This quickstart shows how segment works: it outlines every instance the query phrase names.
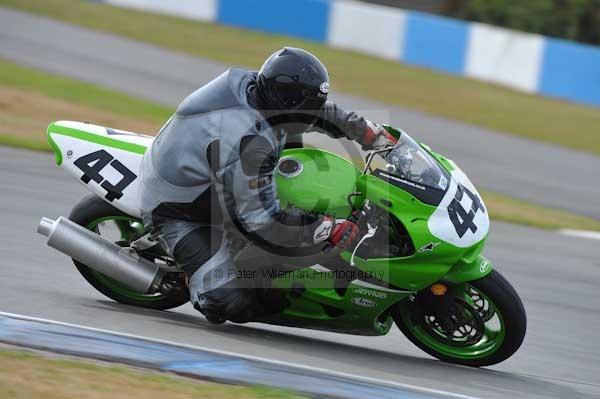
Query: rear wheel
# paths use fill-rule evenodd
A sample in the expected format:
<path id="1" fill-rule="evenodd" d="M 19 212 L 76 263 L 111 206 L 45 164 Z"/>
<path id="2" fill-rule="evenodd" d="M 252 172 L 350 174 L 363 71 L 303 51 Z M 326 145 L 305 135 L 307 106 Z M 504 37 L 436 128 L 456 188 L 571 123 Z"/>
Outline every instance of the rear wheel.
<path id="1" fill-rule="evenodd" d="M 427 301 L 419 300 L 419 296 L 399 305 L 394 314 L 394 320 L 408 339 L 424 351 L 441 360 L 474 367 L 489 366 L 505 360 L 517 351 L 523 341 L 526 330 L 526 314 L 522 303 L 516 291 L 501 274 L 494 270 L 484 278 L 457 286 L 451 297 L 447 299 L 443 314 L 434 306 L 423 306 Z"/>
<path id="2" fill-rule="evenodd" d="M 143 232 L 143 225 L 139 220 L 122 212 L 94 194 L 89 194 L 80 201 L 72 210 L 69 216 L 70 220 L 120 245 L 128 245 L 132 240 Z M 187 289 L 174 289 L 167 293 L 146 294 L 135 291 L 121 283 L 93 269 L 78 261 L 73 260 L 76 267 L 89 284 L 106 296 L 120 303 L 152 309 L 163 310 L 174 308 L 182 305 L 189 301 L 189 295 Z"/>

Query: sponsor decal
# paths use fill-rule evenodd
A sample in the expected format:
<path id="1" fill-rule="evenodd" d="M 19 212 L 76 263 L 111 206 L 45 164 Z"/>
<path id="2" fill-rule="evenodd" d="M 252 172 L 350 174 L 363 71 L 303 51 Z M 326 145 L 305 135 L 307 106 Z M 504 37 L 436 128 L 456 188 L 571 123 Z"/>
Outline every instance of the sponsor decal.
<path id="1" fill-rule="evenodd" d="M 380 172 L 380 175 L 391 180 L 393 180 L 404 184 L 424 191 L 426 190 L 426 187 L 420 185 L 404 179 L 382 172 Z"/>
<path id="2" fill-rule="evenodd" d="M 328 94 L 329 92 L 329 82 L 322 82 L 320 86 L 320 91 L 324 94 Z"/>
<path id="3" fill-rule="evenodd" d="M 360 297 L 355 297 L 350 301 L 354 304 L 358 306 L 371 308 L 372 307 L 376 306 L 376 303 L 368 299 Z"/>
<path id="4" fill-rule="evenodd" d="M 441 242 L 431 242 L 427 244 L 418 249 L 419 254 L 420 253 L 427 252 L 433 252 L 433 251 L 437 246 L 441 244 Z"/>
<path id="5" fill-rule="evenodd" d="M 264 187 L 270 184 L 272 180 L 272 176 L 270 175 L 263 175 L 265 176 L 260 176 L 256 178 L 249 181 L 249 185 L 250 189 L 256 189 Z"/>
<path id="6" fill-rule="evenodd" d="M 483 273 L 487 272 L 490 268 L 491 267 L 491 263 L 487 260 L 483 260 L 480 264 L 480 272 Z"/>
<path id="7" fill-rule="evenodd" d="M 68 150 L 66 153 L 68 159 L 72 158 L 73 154 L 73 151 L 72 150 Z"/>
<path id="8" fill-rule="evenodd" d="M 357 288 L 353 290 L 353 293 L 372 297 L 380 299 L 384 299 L 387 298 L 387 294 L 385 293 L 367 289 L 363 288 Z"/>

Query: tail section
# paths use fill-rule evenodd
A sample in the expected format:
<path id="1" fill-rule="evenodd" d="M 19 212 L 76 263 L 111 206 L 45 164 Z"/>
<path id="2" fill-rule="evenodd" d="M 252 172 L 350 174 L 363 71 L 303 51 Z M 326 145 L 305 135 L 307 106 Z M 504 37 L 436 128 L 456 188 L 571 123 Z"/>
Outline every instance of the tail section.
<path id="1" fill-rule="evenodd" d="M 49 125 L 47 131 L 47 138 L 55 152 L 56 163 L 77 179 L 90 190 L 124 212 L 135 217 L 140 217 L 138 194 L 138 178 L 143 154 L 152 143 L 153 137 L 86 123 L 67 121 L 59 121 Z"/>

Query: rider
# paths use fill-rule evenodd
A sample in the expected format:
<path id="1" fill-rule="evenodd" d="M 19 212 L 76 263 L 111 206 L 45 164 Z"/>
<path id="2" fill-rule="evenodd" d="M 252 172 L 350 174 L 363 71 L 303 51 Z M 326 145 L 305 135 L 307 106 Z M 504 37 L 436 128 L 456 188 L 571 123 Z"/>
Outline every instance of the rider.
<path id="1" fill-rule="evenodd" d="M 287 47 L 276 52 L 267 59 L 258 73 L 236 68 L 231 68 L 187 97 L 167 122 L 144 157 L 141 170 L 141 190 L 142 216 L 145 226 L 155 234 L 164 249 L 173 257 L 186 273 L 192 304 L 212 322 L 221 322 L 227 319 L 242 322 L 252 319 L 252 290 L 243 289 L 243 282 L 231 271 L 233 261 L 224 225 L 230 220 L 249 239 L 261 246 L 297 247 L 308 246 L 327 241 L 337 247 L 348 247 L 356 236 L 359 228 L 351 221 L 306 213 L 295 209 L 282 209 L 278 201 L 273 174 L 285 143 L 301 142 L 299 135 L 309 129 L 322 131 L 335 138 L 346 137 L 357 141 L 366 149 L 378 149 L 394 143 L 394 139 L 385 129 L 351 112 L 346 112 L 327 100 L 330 80 L 325 66 L 312 54 L 302 49 Z"/>

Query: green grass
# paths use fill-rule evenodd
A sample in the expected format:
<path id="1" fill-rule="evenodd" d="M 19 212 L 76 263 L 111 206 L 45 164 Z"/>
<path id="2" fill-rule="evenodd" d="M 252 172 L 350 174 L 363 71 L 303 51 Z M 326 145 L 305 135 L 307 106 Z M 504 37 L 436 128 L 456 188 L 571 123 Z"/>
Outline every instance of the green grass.
<path id="1" fill-rule="evenodd" d="M 600 155 L 600 109 L 526 94 L 494 85 L 392 62 L 352 52 L 332 49 L 316 43 L 229 27 L 124 9 L 77 0 L 0 0 L 0 4 L 52 17 L 60 20 L 94 29 L 106 31 L 183 52 L 208 58 L 230 64 L 258 67 L 267 55 L 284 45 L 301 46 L 317 54 L 330 68 L 332 86 L 334 89 L 406 107 L 529 138 L 546 141 Z"/>
<path id="2" fill-rule="evenodd" d="M 0 86 L 27 90 L 43 94 L 49 97 L 56 98 L 110 112 L 119 115 L 151 121 L 165 122 L 174 110 L 167 107 L 99 87 L 95 85 L 21 66 L 11 62 L 0 59 Z M 11 144 L 10 140 L 0 135 L 0 140 L 4 144 Z"/>
<path id="3" fill-rule="evenodd" d="M 23 148 L 36 151 L 52 151 L 51 147 L 47 141 L 39 139 L 39 140 L 21 137 L 16 135 L 4 134 L 0 134 L 0 145 L 11 147 L 19 148 Z"/>
<path id="4" fill-rule="evenodd" d="M 233 398 L 244 399 L 301 399 L 306 397 L 287 391 L 259 386 L 235 386 L 182 378 L 169 374 L 130 368 L 129 367 L 76 359 L 68 359 L 51 355 L 0 348 L 0 397 L 20 399 L 30 398 L 65 399 L 86 398 L 90 399 L 133 398 L 157 399 L 162 398 L 179 399 L 190 398 L 223 399 Z"/>
<path id="5" fill-rule="evenodd" d="M 502 194 L 487 190 L 481 190 L 481 194 L 492 219 L 517 224 L 545 229 L 578 229 L 585 230 L 600 231 L 600 221 L 568 212 L 547 207 L 512 198 Z"/>

